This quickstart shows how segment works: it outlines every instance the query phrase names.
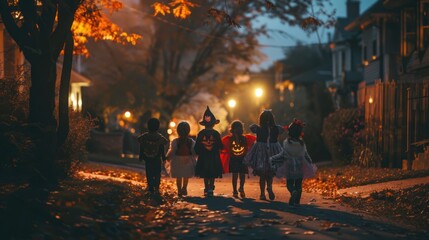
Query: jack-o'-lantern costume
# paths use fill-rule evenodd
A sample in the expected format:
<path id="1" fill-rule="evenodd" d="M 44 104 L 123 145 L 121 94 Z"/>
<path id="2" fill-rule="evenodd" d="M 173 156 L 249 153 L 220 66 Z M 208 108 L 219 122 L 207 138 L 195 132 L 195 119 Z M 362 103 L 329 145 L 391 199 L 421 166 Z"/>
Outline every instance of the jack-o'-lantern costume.
<path id="1" fill-rule="evenodd" d="M 220 134 L 216 130 L 212 129 L 215 124 L 220 123 L 215 117 L 208 106 L 200 123 L 202 125 L 206 127 L 198 133 L 195 146 L 195 151 L 198 156 L 198 158 L 195 171 L 195 175 L 199 177 L 211 179 L 218 178 L 222 178 L 222 166 L 220 156 L 220 151 L 223 147 L 221 140 Z M 205 189 L 205 193 L 212 193 L 213 189 Z M 211 188 L 213 186 L 208 186 Z"/>
<path id="2" fill-rule="evenodd" d="M 230 130 L 231 134 L 226 136 L 222 138 L 222 141 L 224 148 L 221 152 L 221 157 L 224 173 L 232 172 L 232 177 L 233 197 L 237 199 L 239 193 L 242 198 L 246 197 L 244 189 L 245 179 L 245 174 L 248 173 L 248 168 L 243 162 L 245 157 L 247 153 L 251 148 L 257 137 L 248 134 L 244 134 L 243 123 L 238 120 L 231 122 Z M 237 192 L 237 187 L 238 179 L 240 179 L 240 186 Z"/>
<path id="3" fill-rule="evenodd" d="M 243 163 L 244 158 L 256 140 L 255 136 L 248 134 L 241 135 L 236 138 L 231 134 L 222 138 L 222 143 L 224 147 L 221 153 L 222 166 L 225 174 L 229 172 L 234 173 L 248 173 L 248 168 Z"/>

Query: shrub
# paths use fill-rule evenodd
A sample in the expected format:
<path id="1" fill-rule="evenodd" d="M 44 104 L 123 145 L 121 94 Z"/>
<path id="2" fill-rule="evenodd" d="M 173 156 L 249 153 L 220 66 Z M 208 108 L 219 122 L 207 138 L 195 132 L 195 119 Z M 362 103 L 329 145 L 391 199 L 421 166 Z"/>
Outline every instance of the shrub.
<path id="1" fill-rule="evenodd" d="M 0 79 L 0 149 L 2 149 L 0 156 L 0 169 L 5 168 L 34 169 L 35 144 L 44 132 L 37 125 L 31 124 L 26 124 L 28 116 L 29 90 L 30 85 L 28 73 L 23 66 L 15 78 Z M 70 110 L 69 120 L 70 126 L 70 131 L 65 143 L 61 147 L 58 152 L 58 167 L 63 176 L 66 176 L 73 172 L 79 164 L 86 159 L 86 142 L 89 137 L 90 130 L 95 127 L 95 121 L 90 117 L 84 117 L 79 113 Z"/>
<path id="2" fill-rule="evenodd" d="M 0 122 L 4 122 L 9 123 L 18 121 L 23 122 L 27 118 L 28 114 L 28 105 L 30 84 L 28 80 L 29 78 L 29 73 L 26 71 L 24 71 L 24 65 L 19 70 L 17 75 L 13 78 L 8 78 L 0 79 Z"/>
<path id="3" fill-rule="evenodd" d="M 90 117 L 91 116 L 86 117 L 82 116 L 81 113 L 70 110 L 69 118 L 70 122 L 70 130 L 66 140 L 59 150 L 59 163 L 60 171 L 66 176 L 70 175 L 77 169 L 80 164 L 86 160 L 88 151 L 87 153 L 86 143 L 90 136 L 90 130 L 96 127 L 96 120 Z"/>
<path id="4" fill-rule="evenodd" d="M 340 109 L 327 116 L 324 120 L 322 134 L 323 139 L 332 157 L 332 160 L 337 164 L 346 164 L 351 162 L 353 157 L 355 145 L 359 142 L 361 142 L 361 131 L 364 127 L 364 118 L 361 111 L 355 108 L 351 109 Z"/>

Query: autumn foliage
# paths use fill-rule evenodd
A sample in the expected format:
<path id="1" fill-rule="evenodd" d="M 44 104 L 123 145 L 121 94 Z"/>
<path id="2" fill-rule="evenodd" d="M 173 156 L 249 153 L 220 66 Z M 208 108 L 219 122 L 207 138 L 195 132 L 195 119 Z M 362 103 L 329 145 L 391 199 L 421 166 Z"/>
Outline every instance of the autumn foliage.
<path id="1" fill-rule="evenodd" d="M 75 19 L 72 26 L 72 30 L 74 37 L 74 53 L 88 56 L 89 52 L 86 46 L 88 39 L 93 39 L 94 41 L 105 40 L 113 41 L 122 44 L 128 44 L 136 45 L 138 41 L 143 36 L 133 33 L 127 33 L 120 27 L 109 19 L 109 15 L 121 9 L 123 5 L 120 1 L 114 0 L 99 0 L 95 1 L 86 1 L 77 9 Z"/>
<path id="2" fill-rule="evenodd" d="M 168 14 L 172 13 L 175 17 L 183 19 L 186 19 L 191 13 L 191 8 L 198 6 L 198 5 L 189 1 L 185 0 L 174 0 L 167 4 L 166 4 L 158 2 L 154 3 L 152 6 L 155 12 L 154 14 L 155 16 L 159 14 L 165 15 Z"/>

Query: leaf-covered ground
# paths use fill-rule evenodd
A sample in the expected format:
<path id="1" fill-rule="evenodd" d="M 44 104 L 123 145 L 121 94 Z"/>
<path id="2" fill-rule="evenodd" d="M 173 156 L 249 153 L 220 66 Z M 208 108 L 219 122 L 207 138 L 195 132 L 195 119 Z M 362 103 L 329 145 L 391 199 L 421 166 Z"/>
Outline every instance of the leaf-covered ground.
<path id="1" fill-rule="evenodd" d="M 429 184 L 422 184 L 424 185 L 419 185 L 409 188 L 397 191 L 389 190 L 385 190 L 372 193 L 368 198 L 354 197 L 348 197 L 342 196 L 338 198 L 341 202 L 375 215 L 383 216 L 394 219 L 409 225 L 415 226 L 422 229 L 429 229 Z"/>
<path id="2" fill-rule="evenodd" d="M 429 170 L 417 171 L 406 171 L 398 169 L 362 168 L 354 166 L 346 166 L 342 167 L 328 167 L 319 169 L 316 177 L 312 179 L 308 179 L 303 182 L 303 187 L 306 192 L 316 192 L 333 198 L 354 208 L 362 210 L 371 214 L 394 219 L 422 229 L 429 229 L 429 184 L 421 185 L 399 191 L 387 190 L 372 193 L 369 197 L 351 197 L 341 196 L 337 194 L 337 190 L 345 188 L 389 181 L 428 176 Z"/>
<path id="3" fill-rule="evenodd" d="M 341 213 L 327 209 L 307 207 L 295 210 L 287 208 L 284 202 L 261 202 L 250 199 L 240 201 L 221 196 L 211 199 L 206 199 L 195 196 L 188 197 L 185 201 L 178 201 L 175 191 L 174 181 L 162 181 L 162 198 L 156 198 L 147 193 L 144 179 L 142 175 L 133 171 L 99 166 L 95 168 L 88 165 L 73 177 L 63 181 L 54 189 L 31 188 L 27 183 L 12 183 L 2 184 L 0 190 L 0 236 L 4 239 L 172 239 L 180 235 L 183 239 L 204 237 L 215 233 L 225 236 L 251 236 L 251 232 L 262 236 L 298 233 L 318 235 L 320 230 L 323 234 L 339 231 L 338 226 L 334 226 L 325 219 L 328 213 L 349 216 L 350 219 L 336 218 L 353 225 L 354 218 L 351 213 Z M 422 185 L 414 190 L 395 192 L 383 192 L 371 195 L 370 199 L 358 198 L 337 198 L 336 200 L 375 214 L 402 219 L 417 226 L 427 227 L 428 205 L 428 185 Z M 402 175 L 390 170 L 386 170 L 389 174 L 382 175 L 372 169 L 356 169 L 348 168 L 320 169 L 318 179 L 306 182 L 307 190 L 330 193 L 339 186 L 353 186 L 358 184 L 379 181 L 381 176 L 397 178 Z M 312 219 L 308 224 L 301 227 L 292 223 L 291 214 L 301 214 Z M 322 222 L 327 221 L 328 227 L 320 229 L 319 223 L 310 216 L 317 216 Z M 350 227 L 341 227 L 343 234 L 358 234 Z M 354 173 L 366 175 L 366 182 L 362 179 L 354 180 Z M 193 190 L 200 190 L 200 181 L 196 182 Z M 377 180 L 368 171 L 379 176 Z M 359 225 L 354 227 L 367 229 Z M 414 172 L 415 176 L 423 174 Z M 285 224 L 288 230 L 282 228 Z M 371 226 L 378 226 L 374 222 Z"/>
<path id="4" fill-rule="evenodd" d="M 95 239 L 109 239 L 113 238 L 128 239 L 164 239 L 170 236 L 175 226 L 175 221 L 178 217 L 177 210 L 173 209 L 173 204 L 176 200 L 172 193 L 174 192 L 172 184 L 168 182 L 162 182 L 162 198 L 151 196 L 145 189 L 145 184 L 140 175 L 135 173 L 108 171 L 109 170 L 93 172 L 88 169 L 72 178 L 62 181 L 58 187 L 52 190 L 30 188 L 28 184 L 4 184 L 0 191 L 0 235 L 9 239 Z M 117 181 L 121 177 L 121 182 Z"/>
<path id="5" fill-rule="evenodd" d="M 316 192 L 326 196 L 335 197 L 337 196 L 337 190 L 350 187 L 397 180 L 419 177 L 429 176 L 429 170 L 415 171 L 409 171 L 398 169 L 372 168 L 363 168 L 355 166 L 344 166 L 342 167 L 326 167 L 318 169 L 316 177 L 312 179 L 306 179 L 303 183 L 303 189 L 308 192 Z"/>

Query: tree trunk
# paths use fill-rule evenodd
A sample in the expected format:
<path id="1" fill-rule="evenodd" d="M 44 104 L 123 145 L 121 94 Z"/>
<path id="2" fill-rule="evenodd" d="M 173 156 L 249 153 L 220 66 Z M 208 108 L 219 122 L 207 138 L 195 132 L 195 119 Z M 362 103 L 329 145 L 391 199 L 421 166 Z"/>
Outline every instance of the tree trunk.
<path id="1" fill-rule="evenodd" d="M 60 84 L 59 97 L 59 112 L 58 139 L 58 143 L 57 147 L 59 148 L 63 145 L 67 138 L 69 131 L 69 102 L 68 104 L 70 85 L 71 76 L 73 53 L 73 37 L 71 31 L 66 38 L 64 53 L 64 60 L 63 64 Z"/>
<path id="2" fill-rule="evenodd" d="M 57 179 L 55 158 L 56 154 L 56 142 L 57 138 L 56 133 L 56 121 L 54 116 L 55 100 L 56 63 L 48 55 L 42 55 L 35 61 L 31 62 L 31 78 L 29 120 L 29 124 L 35 124 L 39 131 L 34 133 L 35 149 L 36 149 L 35 156 L 35 172 L 37 173 L 35 181 L 39 182 L 41 180 L 46 183 L 55 183 Z"/>
<path id="3" fill-rule="evenodd" d="M 53 126 L 56 126 L 56 121 L 54 116 L 55 98 L 55 89 L 56 67 L 55 62 L 48 56 L 41 55 L 37 60 L 31 62 L 31 82 L 29 104 L 29 122 L 34 123 Z"/>

